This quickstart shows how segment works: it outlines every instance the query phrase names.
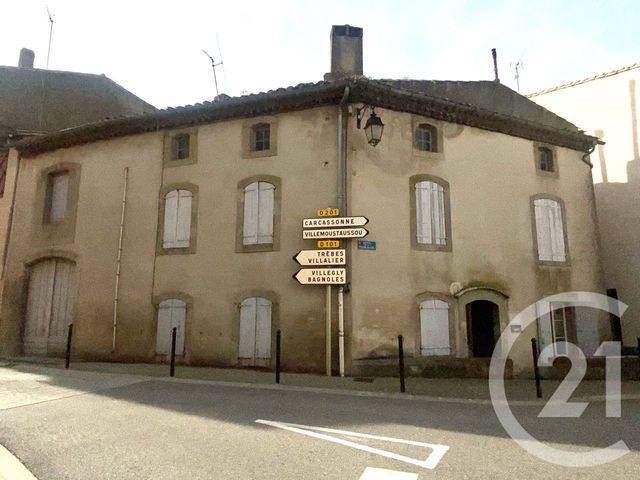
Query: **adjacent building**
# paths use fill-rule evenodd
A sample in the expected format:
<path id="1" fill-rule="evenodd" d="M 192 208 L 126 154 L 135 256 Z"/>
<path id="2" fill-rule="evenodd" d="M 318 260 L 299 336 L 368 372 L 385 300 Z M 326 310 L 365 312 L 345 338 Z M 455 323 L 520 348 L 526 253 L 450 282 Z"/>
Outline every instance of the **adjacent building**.
<path id="1" fill-rule="evenodd" d="M 193 365 L 272 366 L 277 329 L 282 332 L 282 365 L 289 371 L 325 371 L 326 313 L 330 312 L 333 369 L 338 369 L 338 301 L 343 300 L 346 374 L 374 371 L 397 353 L 397 335 L 403 335 L 410 368 L 417 373 L 434 366 L 455 367 L 461 375 L 484 370 L 501 331 L 519 311 L 549 294 L 579 290 L 603 292 L 589 152 L 598 139 L 497 82 L 374 80 L 362 76 L 362 29 L 348 26 L 333 26 L 331 72 L 320 82 L 155 112 L 145 115 L 107 120 L 25 140 L 10 151 L 8 177 L 13 179 L 0 206 L 3 213 L 13 197 L 14 218 L 6 252 L 0 323 L 3 353 L 58 354 L 63 350 L 67 325 L 74 322 L 74 353 L 82 358 L 124 361 L 165 361 L 170 350 L 170 331 L 176 327 L 178 360 Z M 328 292 L 324 285 L 300 285 L 292 276 L 299 268 L 292 258 L 300 249 L 316 248 L 315 241 L 302 240 L 302 221 L 325 207 L 341 207 L 341 213 L 369 218 L 366 250 L 350 239 L 343 243 L 347 251 L 347 285 Z M 543 346 L 562 338 L 579 343 L 589 355 L 610 334 L 608 324 L 597 316 L 555 304 L 551 314 L 525 332 L 510 358 L 515 372 L 531 369 L 530 338 L 538 336 Z M 376 147 L 369 143 L 363 128 L 372 115 L 384 123 L 383 135 Z"/>
<path id="2" fill-rule="evenodd" d="M 599 226 L 600 242 L 606 289 L 609 295 L 618 298 L 630 307 L 618 318 L 612 318 L 613 338 L 623 342 L 624 347 L 635 347 L 640 334 L 640 290 L 637 285 L 640 274 L 640 159 L 638 139 L 637 85 L 640 81 L 640 64 L 635 64 L 620 69 L 527 95 L 535 102 L 560 114 L 583 127 L 591 134 L 603 140 L 591 155 Z"/>

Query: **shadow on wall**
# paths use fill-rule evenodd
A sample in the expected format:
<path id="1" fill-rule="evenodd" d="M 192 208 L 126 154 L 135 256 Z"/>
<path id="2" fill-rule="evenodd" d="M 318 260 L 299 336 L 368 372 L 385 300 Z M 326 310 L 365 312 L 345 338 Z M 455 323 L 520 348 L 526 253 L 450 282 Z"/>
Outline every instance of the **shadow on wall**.
<path id="1" fill-rule="evenodd" d="M 636 288 L 640 271 L 640 201 L 640 158 L 627 162 L 627 171 L 628 183 L 600 183 L 595 185 L 595 189 L 600 235 L 600 245 L 604 261 L 605 277 L 607 281 L 607 288 L 614 288 L 618 290 L 619 299 L 629 305 L 627 312 L 622 316 L 621 321 L 624 346 L 635 346 L 636 337 L 640 336 L 640 291 Z"/>

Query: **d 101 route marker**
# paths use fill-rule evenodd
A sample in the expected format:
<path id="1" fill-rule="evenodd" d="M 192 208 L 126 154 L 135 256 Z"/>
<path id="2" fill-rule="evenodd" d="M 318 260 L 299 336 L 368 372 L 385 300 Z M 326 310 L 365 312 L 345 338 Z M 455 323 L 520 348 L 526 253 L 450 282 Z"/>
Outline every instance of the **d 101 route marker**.
<path id="1" fill-rule="evenodd" d="M 343 217 L 321 218 L 307 218 L 303 219 L 303 228 L 341 227 L 358 227 L 365 226 L 369 220 L 363 216 L 353 216 L 351 217 Z"/>
<path id="2" fill-rule="evenodd" d="M 293 276 L 300 284 L 307 285 L 313 285 L 318 284 L 331 285 L 335 284 L 338 285 L 342 284 L 342 285 L 346 284 L 346 268 L 311 268 L 309 269 L 301 269 Z"/>
<path id="3" fill-rule="evenodd" d="M 317 244 L 317 248 L 324 249 L 335 248 L 339 248 L 340 246 L 340 241 L 338 240 L 319 240 L 315 243 Z"/>
<path id="4" fill-rule="evenodd" d="M 356 228 L 328 229 L 303 230 L 303 239 L 321 239 L 326 238 L 330 239 L 343 238 L 364 238 L 369 232 L 365 228 L 357 227 Z"/>
<path id="5" fill-rule="evenodd" d="M 346 265 L 346 249 L 329 249 L 327 250 L 301 250 L 293 257 L 296 262 L 302 266 L 315 266 L 338 265 Z"/>

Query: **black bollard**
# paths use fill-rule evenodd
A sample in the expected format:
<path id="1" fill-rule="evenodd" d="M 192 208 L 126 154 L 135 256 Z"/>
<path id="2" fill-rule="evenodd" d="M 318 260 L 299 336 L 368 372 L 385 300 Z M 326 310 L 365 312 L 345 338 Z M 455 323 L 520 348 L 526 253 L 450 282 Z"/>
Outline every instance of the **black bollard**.
<path id="1" fill-rule="evenodd" d="M 170 376 L 174 378 L 175 372 L 175 360 L 176 344 L 177 328 L 173 327 L 172 331 L 171 348 L 170 370 Z"/>
<path id="2" fill-rule="evenodd" d="M 71 352 L 72 339 L 73 331 L 73 324 L 71 323 L 68 327 L 68 332 L 66 349 L 65 364 L 65 368 L 68 369 L 70 364 Z"/>
<path id="3" fill-rule="evenodd" d="M 281 360 L 281 333 L 279 329 L 276 334 L 276 368 L 275 379 L 276 385 L 280 383 Z"/>
<path id="4" fill-rule="evenodd" d="M 538 363 L 539 354 L 538 353 L 537 340 L 534 338 L 531 339 L 533 360 L 534 371 L 534 375 L 536 387 L 536 394 L 537 398 L 542 398 L 541 381 Z"/>
<path id="5" fill-rule="evenodd" d="M 403 393 L 405 392 L 405 379 L 404 362 L 403 339 L 403 335 L 398 335 L 398 340 L 399 362 L 400 388 L 400 392 Z"/>

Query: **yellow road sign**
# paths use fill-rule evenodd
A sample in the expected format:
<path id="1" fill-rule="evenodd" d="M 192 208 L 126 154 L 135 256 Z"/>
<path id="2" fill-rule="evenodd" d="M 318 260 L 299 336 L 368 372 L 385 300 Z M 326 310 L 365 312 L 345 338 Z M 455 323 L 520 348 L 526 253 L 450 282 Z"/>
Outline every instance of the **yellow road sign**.
<path id="1" fill-rule="evenodd" d="M 337 248 L 341 245 L 339 240 L 318 240 L 317 243 L 317 247 L 320 248 Z"/>
<path id="2" fill-rule="evenodd" d="M 317 210 L 317 216 L 320 217 L 332 217 L 339 216 L 340 213 L 338 208 L 325 208 L 325 209 L 321 209 Z"/>

